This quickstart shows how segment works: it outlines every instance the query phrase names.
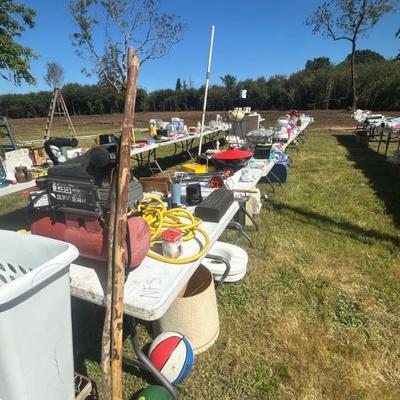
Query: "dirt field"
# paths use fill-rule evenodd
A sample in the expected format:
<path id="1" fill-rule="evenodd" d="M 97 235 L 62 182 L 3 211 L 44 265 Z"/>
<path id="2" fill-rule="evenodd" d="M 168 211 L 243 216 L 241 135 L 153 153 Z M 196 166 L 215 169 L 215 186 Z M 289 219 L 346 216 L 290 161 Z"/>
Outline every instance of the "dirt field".
<path id="1" fill-rule="evenodd" d="M 71 117 L 78 135 L 83 135 L 103 133 L 118 130 L 120 126 L 122 118 L 122 114 L 110 114 L 112 115 L 75 116 Z M 315 122 L 311 127 L 312 130 L 330 128 L 334 126 L 349 127 L 354 126 L 354 122 L 349 112 L 345 110 L 309 110 L 304 112 L 314 117 Z M 16 133 L 18 140 L 28 140 L 42 137 L 46 121 L 46 118 L 35 118 L 31 119 L 18 119 L 12 120 L 12 124 Z M 168 120 L 174 116 L 178 116 L 184 119 L 188 126 L 196 124 L 201 118 L 201 111 L 194 112 L 160 112 L 156 113 L 142 112 L 136 113 L 136 128 L 146 128 L 150 118 L 157 118 Z M 264 125 L 265 127 L 274 125 L 276 119 L 285 113 L 281 111 L 261 111 L 260 114 L 265 118 Z M 54 122 L 53 134 L 62 134 L 67 133 L 65 120 L 61 118 L 57 118 Z M 208 112 L 206 122 L 215 118 L 216 113 L 226 117 L 226 113 L 222 111 L 218 112 Z M 399 112 L 382 112 L 386 115 L 399 115 Z"/>

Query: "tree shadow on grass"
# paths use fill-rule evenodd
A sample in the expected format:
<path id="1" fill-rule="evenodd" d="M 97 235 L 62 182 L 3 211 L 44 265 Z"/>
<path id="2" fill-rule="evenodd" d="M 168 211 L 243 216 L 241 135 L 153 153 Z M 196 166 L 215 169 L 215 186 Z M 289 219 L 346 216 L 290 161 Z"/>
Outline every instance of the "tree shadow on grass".
<path id="1" fill-rule="evenodd" d="M 75 371 L 82 374 L 93 378 L 87 368 L 86 361 L 92 361 L 99 365 L 97 373 L 100 374 L 96 377 L 100 378 L 102 339 L 105 311 L 104 307 L 71 296 L 72 329 L 73 333 L 74 361 Z M 129 365 L 123 362 L 123 371 L 144 379 L 152 383 L 156 383 L 147 371 L 134 366 Z M 124 342 L 131 341 L 131 317 L 124 314 L 124 321 L 123 338 Z M 150 335 L 152 324 L 141 320 L 142 329 L 145 329 Z M 142 350 L 146 353 L 148 352 L 149 344 L 142 342 Z M 132 357 L 132 349 L 130 353 Z"/>
<path id="2" fill-rule="evenodd" d="M 348 221 L 341 221 L 325 215 L 306 209 L 270 199 L 269 201 L 274 210 L 280 211 L 282 210 L 294 213 L 294 219 L 304 223 L 311 224 L 319 228 L 319 229 L 333 233 L 345 234 L 353 239 L 354 239 L 363 243 L 367 243 L 373 240 L 385 241 L 390 242 L 397 246 L 400 246 L 400 236 L 395 236 L 388 234 L 386 234 L 374 229 L 366 229 Z"/>
<path id="3" fill-rule="evenodd" d="M 391 216 L 396 227 L 400 227 L 400 178 L 394 172 L 390 164 L 386 162 L 386 157 L 382 154 L 377 153 L 376 151 L 368 147 L 364 147 L 354 141 L 354 136 L 346 135 L 335 135 L 338 142 L 348 150 L 348 159 L 355 163 L 355 167 L 361 170 L 370 183 L 376 194 L 384 201 L 386 210 Z"/>

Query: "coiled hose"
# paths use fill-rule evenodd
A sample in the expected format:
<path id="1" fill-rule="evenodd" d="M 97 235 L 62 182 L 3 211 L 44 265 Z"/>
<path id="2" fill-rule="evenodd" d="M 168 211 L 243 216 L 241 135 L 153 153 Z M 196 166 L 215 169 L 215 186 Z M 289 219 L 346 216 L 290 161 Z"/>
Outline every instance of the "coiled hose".
<path id="1" fill-rule="evenodd" d="M 182 232 L 184 242 L 195 238 L 196 232 L 200 233 L 204 239 L 204 243 L 197 254 L 183 258 L 176 259 L 163 256 L 151 250 L 148 252 L 148 256 L 159 261 L 174 264 L 184 264 L 193 262 L 208 252 L 210 241 L 207 232 L 199 226 L 203 221 L 196 217 L 189 211 L 181 208 L 174 208 L 168 210 L 164 202 L 156 196 L 150 195 L 146 195 L 133 212 L 137 212 L 149 224 L 151 235 L 151 246 L 161 241 L 161 235 L 163 231 L 169 228 L 173 228 Z"/>

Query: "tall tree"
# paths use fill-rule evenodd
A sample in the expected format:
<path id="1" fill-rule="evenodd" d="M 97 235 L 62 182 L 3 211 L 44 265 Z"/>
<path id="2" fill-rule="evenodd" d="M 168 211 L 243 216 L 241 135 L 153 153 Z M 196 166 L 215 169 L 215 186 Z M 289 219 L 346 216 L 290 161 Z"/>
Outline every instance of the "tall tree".
<path id="1" fill-rule="evenodd" d="M 395 59 L 398 61 L 400 61 L 400 50 L 399 52 Z M 396 34 L 395 36 L 398 38 L 400 38 L 400 29 L 399 29 Z"/>
<path id="2" fill-rule="evenodd" d="M 318 57 L 311 60 L 307 60 L 306 64 L 305 65 L 305 70 L 312 71 L 316 71 L 322 68 L 324 68 L 332 66 L 332 64 L 329 58 L 327 57 Z"/>
<path id="3" fill-rule="evenodd" d="M 61 87 L 64 77 L 64 71 L 62 67 L 62 66 L 57 63 L 53 62 L 49 62 L 48 64 L 47 62 L 47 72 L 44 78 L 47 84 L 54 89 L 59 88 Z"/>
<path id="4" fill-rule="evenodd" d="M 0 0 L 0 75 L 2 78 L 10 81 L 19 86 L 23 80 L 30 84 L 34 84 L 36 82 L 34 77 L 29 73 L 30 65 L 30 61 L 37 58 L 32 49 L 23 46 L 15 41 L 15 37 L 20 37 L 27 27 L 32 29 L 35 25 L 34 20 L 36 14 L 35 11 L 23 5 L 16 3 L 12 0 Z"/>
<path id="5" fill-rule="evenodd" d="M 351 42 L 351 60 L 350 64 L 351 72 L 352 98 L 352 109 L 357 108 L 358 97 L 357 90 L 355 64 L 355 54 L 357 47 L 358 39 L 374 26 L 384 14 L 392 12 L 398 0 L 330 0 L 325 2 L 316 9 L 306 21 L 306 25 L 311 26 L 314 34 L 319 33 L 336 41 L 345 40 Z"/>
<path id="6" fill-rule="evenodd" d="M 181 91 L 182 90 L 182 86 L 181 79 L 179 78 L 177 78 L 175 90 L 177 91 Z"/>
<path id="7" fill-rule="evenodd" d="M 380 54 L 374 51 L 368 49 L 364 49 L 362 50 L 356 50 L 354 56 L 354 58 L 355 64 L 366 63 L 372 63 L 381 62 L 385 60 L 385 58 Z M 352 54 L 350 54 L 346 57 L 345 61 L 351 61 Z"/>
<path id="8" fill-rule="evenodd" d="M 100 84 L 110 86 L 120 93 L 124 93 L 126 88 L 127 72 L 127 52 L 128 46 L 134 46 L 142 64 L 148 60 L 160 58 L 167 54 L 171 47 L 181 39 L 185 26 L 177 16 L 163 13 L 159 10 L 159 0 L 71 0 L 70 7 L 72 16 L 79 30 L 73 34 L 73 44 L 78 55 L 86 56 L 92 66 L 82 71 L 89 76 L 93 73 L 97 74 Z"/>
<path id="9" fill-rule="evenodd" d="M 235 88 L 237 84 L 237 80 L 236 76 L 228 74 L 227 75 L 221 76 L 220 75 L 220 79 L 222 82 L 227 91 L 231 91 Z"/>

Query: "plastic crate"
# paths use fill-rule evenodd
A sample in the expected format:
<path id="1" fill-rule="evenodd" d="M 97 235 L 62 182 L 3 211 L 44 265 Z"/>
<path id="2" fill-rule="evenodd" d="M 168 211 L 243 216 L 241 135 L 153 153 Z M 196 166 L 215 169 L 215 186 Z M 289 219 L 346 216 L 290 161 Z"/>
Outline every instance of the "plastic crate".
<path id="1" fill-rule="evenodd" d="M 69 265 L 78 255 L 77 249 L 70 244 L 34 235 L 24 234 L 0 230 L 0 400 L 70 400 L 75 399 L 69 275 Z"/>

